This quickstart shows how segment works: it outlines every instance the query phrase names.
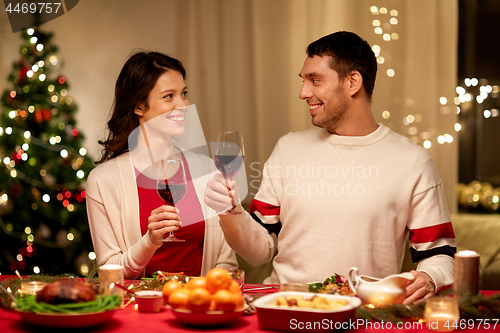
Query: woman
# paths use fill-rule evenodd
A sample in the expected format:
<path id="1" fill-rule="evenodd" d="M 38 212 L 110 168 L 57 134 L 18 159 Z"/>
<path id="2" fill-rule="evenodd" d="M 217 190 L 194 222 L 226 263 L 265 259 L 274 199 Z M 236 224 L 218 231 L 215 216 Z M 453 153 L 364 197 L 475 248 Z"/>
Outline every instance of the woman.
<path id="1" fill-rule="evenodd" d="M 150 147 L 155 145 L 155 141 L 162 140 L 162 155 L 181 155 L 186 167 L 186 177 L 191 178 L 189 169 L 203 158 L 186 152 L 179 154 L 180 150 L 173 144 L 172 135 L 182 134 L 184 130 L 183 112 L 189 104 L 185 82 L 186 71 L 178 60 L 157 52 L 140 52 L 129 58 L 122 69 L 116 82 L 114 105 L 111 118 L 108 123 L 109 134 L 107 140 L 98 142 L 105 147 L 98 165 L 89 175 L 86 188 L 87 208 L 92 239 L 99 264 L 119 264 L 123 266 L 125 278 L 139 278 L 158 270 L 174 272 L 182 271 L 189 275 L 204 275 L 213 267 L 237 267 L 235 255 L 225 241 L 216 216 L 210 217 L 202 198 L 203 190 L 191 181 L 186 194 L 174 207 L 165 204 L 156 192 L 156 187 L 141 186 L 146 182 L 156 183 L 156 179 L 145 172 L 152 163 L 148 158 L 141 158 L 141 154 L 153 158 L 158 151 L 151 152 Z M 145 135 L 130 135 L 158 121 L 167 121 L 169 135 L 149 138 Z M 162 243 L 163 234 L 176 230 L 176 236 L 186 241 L 181 243 Z M 180 228 L 183 216 L 197 219 L 197 223 Z M 132 141 L 132 154 L 129 148 L 129 136 L 136 139 Z"/>

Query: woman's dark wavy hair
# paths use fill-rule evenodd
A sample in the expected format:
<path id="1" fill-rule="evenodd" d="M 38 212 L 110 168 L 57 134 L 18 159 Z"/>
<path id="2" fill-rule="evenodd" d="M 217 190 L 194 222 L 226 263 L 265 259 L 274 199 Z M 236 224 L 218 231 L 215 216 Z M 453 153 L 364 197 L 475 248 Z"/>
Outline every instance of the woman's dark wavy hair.
<path id="1" fill-rule="evenodd" d="M 337 72 L 341 80 L 347 77 L 354 70 L 359 71 L 363 78 L 363 84 L 369 99 L 371 100 L 374 88 L 377 69 L 377 63 L 375 55 L 370 46 L 367 42 L 354 33 L 346 31 L 339 31 L 323 37 L 309 44 L 306 52 L 309 57 L 318 56 L 331 56 L 330 67 Z"/>
<path id="2" fill-rule="evenodd" d="M 140 103 L 143 103 L 147 111 L 149 108 L 148 98 L 150 92 L 161 75 L 170 70 L 178 71 L 186 80 L 186 72 L 181 62 L 174 58 L 158 52 L 141 51 L 131 56 L 124 65 L 116 81 L 113 108 L 111 117 L 107 124 L 109 130 L 107 140 L 97 142 L 104 147 L 101 158 L 94 163 L 99 164 L 129 151 L 128 139 L 131 132 L 139 126 L 138 116 L 134 112 L 135 107 Z"/>

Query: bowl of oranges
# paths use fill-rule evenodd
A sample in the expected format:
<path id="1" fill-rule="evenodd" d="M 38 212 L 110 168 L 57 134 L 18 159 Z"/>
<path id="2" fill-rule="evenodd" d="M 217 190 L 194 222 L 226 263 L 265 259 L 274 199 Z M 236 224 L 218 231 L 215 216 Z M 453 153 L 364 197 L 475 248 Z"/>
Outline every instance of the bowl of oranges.
<path id="1" fill-rule="evenodd" d="M 165 302 L 179 320 L 188 324 L 202 326 L 218 325 L 227 323 L 240 316 L 246 310 L 246 304 L 240 290 L 240 286 L 228 273 L 228 271 L 222 268 L 214 268 L 209 271 L 206 276 L 196 277 L 191 278 L 184 284 L 174 280 L 169 281 L 163 285 L 162 291 Z"/>

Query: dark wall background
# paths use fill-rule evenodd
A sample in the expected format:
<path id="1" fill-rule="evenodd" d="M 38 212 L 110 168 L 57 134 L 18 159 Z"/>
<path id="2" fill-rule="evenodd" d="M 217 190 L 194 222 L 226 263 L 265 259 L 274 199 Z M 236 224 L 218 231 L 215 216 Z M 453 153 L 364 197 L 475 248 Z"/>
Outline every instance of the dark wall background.
<path id="1" fill-rule="evenodd" d="M 459 32 L 458 55 L 458 85 L 464 86 L 464 78 L 477 78 L 480 82 L 478 86 L 466 88 L 468 92 L 473 93 L 475 97 L 479 92 L 479 86 L 488 84 L 493 86 L 500 85 L 500 0 L 459 0 Z M 460 113 L 459 118 L 462 128 L 459 134 L 459 181 L 466 184 L 473 180 L 491 183 L 495 186 L 500 186 L 500 116 L 492 117 L 486 119 L 483 115 L 484 110 L 500 110 L 500 104 L 499 93 L 492 93 L 482 104 L 472 103 Z"/>

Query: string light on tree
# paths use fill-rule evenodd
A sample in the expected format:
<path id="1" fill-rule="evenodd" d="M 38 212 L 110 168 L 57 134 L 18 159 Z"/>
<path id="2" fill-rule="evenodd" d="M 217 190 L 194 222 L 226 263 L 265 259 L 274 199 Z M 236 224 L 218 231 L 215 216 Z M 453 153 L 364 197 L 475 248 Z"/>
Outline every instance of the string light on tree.
<path id="1" fill-rule="evenodd" d="M 37 28 L 30 28 L 22 33 L 23 42 L 20 48 L 20 58 L 13 63 L 11 73 L 7 79 L 9 88 L 1 95 L 0 134 L 0 228 L 5 231 L 0 236 L 3 247 L 17 252 L 11 262 L 0 253 L 1 273 L 17 270 L 26 273 L 82 273 L 80 266 L 74 268 L 73 263 L 80 254 L 90 252 L 91 242 L 85 208 L 85 193 L 82 185 L 93 164 L 82 145 L 84 138 L 76 125 L 74 114 L 78 111 L 70 96 L 67 78 L 61 74 L 57 54 L 58 48 L 51 42 L 52 34 L 41 31 Z M 60 192 L 67 196 L 59 201 Z M 66 256 L 75 256 L 75 260 Z"/>

